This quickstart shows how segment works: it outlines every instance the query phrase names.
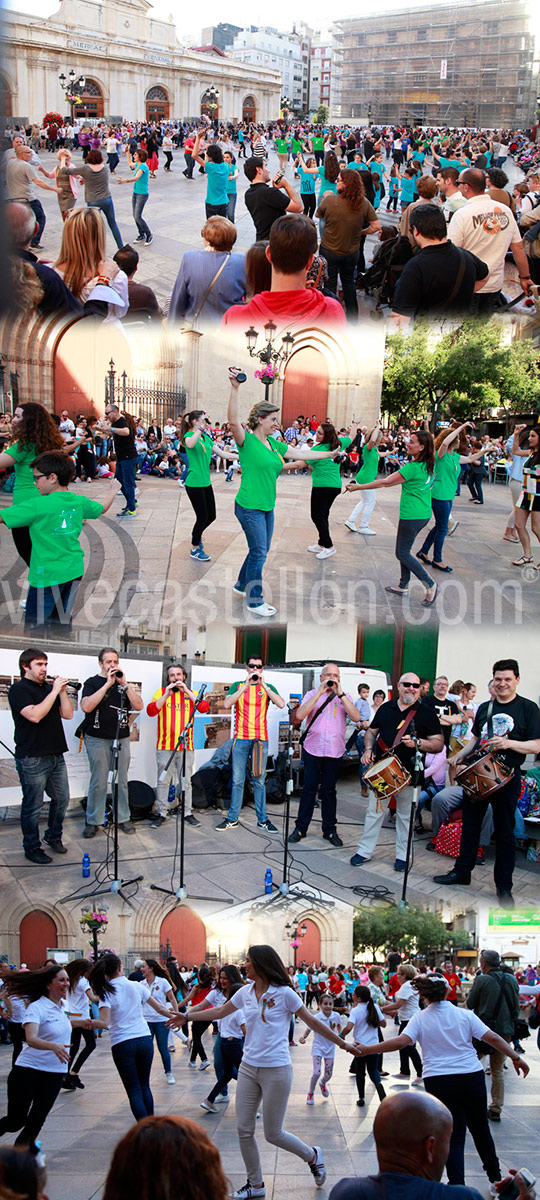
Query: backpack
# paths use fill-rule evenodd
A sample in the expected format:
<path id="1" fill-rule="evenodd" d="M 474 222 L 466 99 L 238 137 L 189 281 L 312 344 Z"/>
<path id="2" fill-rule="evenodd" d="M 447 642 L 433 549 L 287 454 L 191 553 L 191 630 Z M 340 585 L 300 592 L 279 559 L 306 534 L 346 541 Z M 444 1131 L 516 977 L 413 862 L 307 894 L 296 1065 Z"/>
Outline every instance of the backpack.
<path id="1" fill-rule="evenodd" d="M 378 249 L 371 265 L 363 275 L 359 275 L 357 281 L 357 287 L 377 296 L 377 308 L 384 304 L 391 305 L 397 283 L 405 265 L 413 256 L 413 251 L 408 238 L 400 235 L 392 240 L 382 243 Z"/>

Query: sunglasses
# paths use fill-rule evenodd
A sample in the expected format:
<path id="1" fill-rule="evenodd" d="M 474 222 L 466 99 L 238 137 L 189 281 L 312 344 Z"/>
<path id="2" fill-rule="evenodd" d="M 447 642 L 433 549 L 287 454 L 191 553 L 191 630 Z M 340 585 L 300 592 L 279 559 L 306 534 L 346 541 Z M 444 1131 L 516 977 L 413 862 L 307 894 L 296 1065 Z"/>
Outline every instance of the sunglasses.
<path id="1" fill-rule="evenodd" d="M 421 687 L 420 683 L 405 681 L 400 681 L 401 686 L 408 689 L 413 689 L 417 690 Z"/>

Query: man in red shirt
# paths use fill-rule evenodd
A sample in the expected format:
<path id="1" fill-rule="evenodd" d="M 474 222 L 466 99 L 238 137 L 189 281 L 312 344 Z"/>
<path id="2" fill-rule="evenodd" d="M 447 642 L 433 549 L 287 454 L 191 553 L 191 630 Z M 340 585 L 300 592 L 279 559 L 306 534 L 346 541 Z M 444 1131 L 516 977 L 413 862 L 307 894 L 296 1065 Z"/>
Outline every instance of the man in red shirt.
<path id="1" fill-rule="evenodd" d="M 267 715 L 269 704 L 273 703 L 280 709 L 285 707 L 285 701 L 273 686 L 265 682 L 261 655 L 251 654 L 246 665 L 246 677 L 244 681 L 231 684 L 223 705 L 225 709 L 235 708 L 235 723 L 232 756 L 232 783 L 231 804 L 226 818 L 215 827 L 221 832 L 238 826 L 242 803 L 246 770 L 250 757 L 251 763 L 254 800 L 257 817 L 257 826 L 269 833 L 278 833 L 277 827 L 267 818 L 265 781 L 268 746 L 268 734 Z"/>
<path id="2" fill-rule="evenodd" d="M 446 999 L 455 1005 L 458 1003 L 458 991 L 461 996 L 461 982 L 459 976 L 450 961 L 445 961 L 442 968 L 444 976 L 449 986 L 449 990 Z"/>
<path id="3" fill-rule="evenodd" d="M 184 140 L 184 154 L 186 166 L 182 174 L 189 179 L 192 179 L 195 162 L 193 155 L 193 151 L 195 143 L 195 139 L 190 135 Z"/>
<path id="4" fill-rule="evenodd" d="M 306 287 L 307 273 L 313 262 L 317 249 L 317 233 L 313 222 L 302 214 L 290 214 L 278 218 L 271 227 L 266 255 L 272 267 L 271 289 L 255 295 L 247 304 L 232 306 L 222 317 L 222 327 L 246 330 L 246 322 L 260 330 L 271 320 L 280 328 L 294 321 L 329 323 L 345 326 L 345 313 L 339 301 L 325 296 L 316 288 Z"/>
<path id="5" fill-rule="evenodd" d="M 158 828 L 165 822 L 168 812 L 168 795 L 171 782 L 179 785 L 182 762 L 182 749 L 178 751 L 163 779 L 160 776 L 181 733 L 192 717 L 196 695 L 186 686 L 187 675 L 181 665 L 169 665 L 166 686 L 158 689 L 147 707 L 147 714 L 151 717 L 157 717 L 157 776 L 156 814 L 151 821 L 151 828 Z M 194 763 L 193 730 L 192 726 L 187 735 L 184 782 L 186 823 L 195 826 L 201 825 L 192 813 L 191 778 Z"/>

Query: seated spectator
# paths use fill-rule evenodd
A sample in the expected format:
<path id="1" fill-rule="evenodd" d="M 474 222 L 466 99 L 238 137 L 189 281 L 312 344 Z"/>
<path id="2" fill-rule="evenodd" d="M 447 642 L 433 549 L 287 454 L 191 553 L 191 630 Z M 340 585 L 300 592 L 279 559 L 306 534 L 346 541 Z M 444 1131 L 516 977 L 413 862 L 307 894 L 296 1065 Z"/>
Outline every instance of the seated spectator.
<path id="1" fill-rule="evenodd" d="M 217 320 L 234 304 L 241 304 L 245 296 L 246 288 L 244 254 L 231 252 L 237 238 L 237 230 L 234 224 L 224 216 L 212 215 L 200 231 L 206 248 L 185 252 L 172 293 L 168 317 L 169 322 L 182 318 L 194 322 L 198 320 Z"/>
<path id="2" fill-rule="evenodd" d="M 154 1196 L 166 1200 L 171 1197 L 183 1200 L 227 1200 L 229 1189 L 218 1150 L 201 1126 L 186 1118 L 174 1116 L 148 1116 L 132 1126 L 116 1147 L 105 1184 L 103 1200 L 151 1200 Z"/>
<path id="3" fill-rule="evenodd" d="M 266 255 L 272 267 L 271 289 L 255 295 L 247 304 L 231 307 L 222 319 L 222 327 L 246 328 L 245 321 L 261 328 L 267 321 L 274 321 L 279 327 L 292 320 L 331 321 L 342 325 L 345 321 L 343 309 L 337 300 L 326 297 L 315 288 L 306 286 L 307 274 L 313 262 L 317 249 L 317 233 L 313 222 L 302 214 L 279 217 L 272 226 Z"/>
<path id="4" fill-rule="evenodd" d="M 53 269 L 37 259 L 30 248 L 36 227 L 36 219 L 30 206 L 19 202 L 11 201 L 6 203 L 4 210 L 8 236 L 15 257 L 18 261 L 14 268 L 20 281 L 25 279 L 31 283 L 33 276 L 42 289 L 32 289 L 35 293 L 35 304 L 27 300 L 21 307 L 27 310 L 36 307 L 41 315 L 48 315 L 54 313 L 82 313 L 84 308 Z M 13 307 L 17 302 L 17 289 L 13 294 Z M 21 270 L 22 264 L 26 264 L 26 270 Z"/>
<path id="5" fill-rule="evenodd" d="M 406 324 L 413 317 L 427 313 L 449 314 L 467 312 L 479 282 L 488 278 L 488 266 L 469 251 L 457 248 L 447 239 L 447 224 L 442 210 L 430 204 L 416 207 L 411 218 L 411 230 L 415 240 L 420 249 L 405 266 L 396 286 L 393 303 L 392 318 L 395 324 Z"/>
<path id="6" fill-rule="evenodd" d="M 429 175 L 419 177 L 417 184 L 417 190 L 419 199 L 409 204 L 402 214 L 400 222 L 400 232 L 402 236 L 407 236 L 414 250 L 415 244 L 411 231 L 411 222 L 412 216 L 416 208 L 427 203 L 436 203 L 436 198 L 438 194 L 438 187 L 437 183 L 433 177 Z"/>
<path id="7" fill-rule="evenodd" d="M 104 219 L 98 208 L 88 207 L 84 209 L 77 209 L 70 213 L 63 226 L 61 249 L 53 268 L 83 305 L 91 303 L 93 312 L 108 319 L 121 318 L 128 311 L 128 282 L 125 274 L 112 259 L 106 259 L 106 232 Z"/>
<path id="8" fill-rule="evenodd" d="M 128 280 L 128 287 L 129 309 L 124 320 L 128 321 L 133 318 L 159 319 L 163 315 L 154 291 L 148 286 L 134 282 L 134 278 L 139 262 L 139 254 L 130 244 L 126 245 L 116 252 L 112 259 L 125 274 Z"/>

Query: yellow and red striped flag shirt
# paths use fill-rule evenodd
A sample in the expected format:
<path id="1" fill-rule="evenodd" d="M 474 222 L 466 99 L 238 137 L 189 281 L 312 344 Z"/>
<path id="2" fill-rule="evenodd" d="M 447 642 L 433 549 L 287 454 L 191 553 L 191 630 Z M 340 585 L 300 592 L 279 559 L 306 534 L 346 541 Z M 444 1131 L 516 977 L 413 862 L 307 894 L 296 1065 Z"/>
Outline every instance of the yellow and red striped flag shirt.
<path id="1" fill-rule="evenodd" d="M 180 734 L 185 727 L 192 715 L 194 707 L 193 701 L 181 692 L 173 693 L 168 697 L 161 710 L 157 710 L 156 703 L 163 695 L 166 689 L 162 687 L 154 695 L 147 707 L 147 714 L 152 717 L 157 716 L 158 721 L 157 742 L 156 750 L 174 750 Z M 193 750 L 193 727 L 188 734 L 186 749 Z"/>
<path id="2" fill-rule="evenodd" d="M 258 684 L 252 684 L 241 696 L 235 706 L 235 717 L 234 738 L 268 740 L 267 711 L 270 702 L 264 688 Z M 232 684 L 229 690 L 229 695 L 237 691 L 243 685 L 237 682 Z M 267 683 L 268 688 L 278 695 L 277 690 Z"/>

